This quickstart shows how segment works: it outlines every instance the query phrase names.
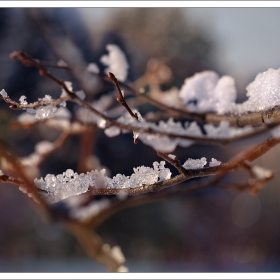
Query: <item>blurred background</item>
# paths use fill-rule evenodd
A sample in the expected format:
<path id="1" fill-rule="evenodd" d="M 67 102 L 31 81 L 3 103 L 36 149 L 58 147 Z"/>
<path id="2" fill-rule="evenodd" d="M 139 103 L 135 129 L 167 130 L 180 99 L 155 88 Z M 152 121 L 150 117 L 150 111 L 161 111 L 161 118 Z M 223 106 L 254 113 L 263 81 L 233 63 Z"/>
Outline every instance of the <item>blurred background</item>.
<path id="1" fill-rule="evenodd" d="M 161 85 L 163 90 L 181 86 L 185 78 L 204 70 L 213 70 L 222 75 L 231 75 L 236 81 L 239 102 L 246 100 L 246 87 L 260 71 L 280 67 L 280 9 L 275 8 L 62 8 L 44 9 L 0 8 L 0 88 L 4 88 L 12 99 L 16 100 L 24 94 L 30 103 L 47 94 L 57 98 L 61 91 L 49 81 L 38 75 L 37 69 L 24 67 L 20 63 L 10 60 L 9 55 L 12 51 L 21 50 L 38 59 L 56 62 L 61 58 L 53 51 L 52 36 L 67 38 L 77 49 L 85 64 L 95 62 L 103 72 L 99 59 L 106 51 L 106 44 L 117 44 L 125 53 L 130 66 L 128 79 L 133 82 L 146 72 L 147 63 L 153 59 L 161 59 L 173 70 L 173 79 Z M 123 210 L 103 223 L 97 231 L 103 239 L 111 245 L 120 245 L 125 256 L 131 272 L 280 272 L 280 233 L 279 148 L 275 147 L 255 163 L 275 171 L 275 179 L 255 197 L 248 192 L 240 192 L 213 188 L 164 201 Z M 100 272 L 106 270 L 89 259 L 79 244 L 58 225 L 49 226 L 42 223 L 28 199 L 13 186 L 0 185 L 0 272 Z M 122 135 L 112 140 L 105 137 L 101 130 L 95 133 L 95 144 L 93 151 L 102 165 L 106 166 L 113 176 L 118 173 L 130 175 L 133 168 L 141 165 L 152 166 L 153 161 L 160 160 L 152 149 L 140 143 L 134 146 L 131 135 Z M 57 135 L 39 129 L 25 130 L 12 130 L 7 127 L 15 120 L 18 112 L 8 110 L 7 104 L 1 102 L 0 123 L 1 140 L 8 142 L 20 156 L 26 156 L 33 151 L 35 143 L 44 139 L 53 140 Z M 243 141 L 224 148 L 212 146 L 195 145 L 190 148 L 179 148 L 174 152 L 182 162 L 189 158 L 200 158 L 204 155 L 210 161 L 212 157 L 225 162 L 237 153 L 252 145 L 252 141 Z M 42 166 L 42 177 L 49 173 L 58 174 L 70 167 L 77 171 L 78 139 L 74 137 L 54 155 L 50 156 Z M 91 98 L 96 98 L 113 89 L 111 85 L 99 85 Z M 53 71 L 60 79 L 68 79 L 65 73 Z M 236 174 L 227 178 L 230 182 L 243 177 Z M 260 142 L 264 138 L 260 137 L 254 143 Z M 144 111 L 154 108 L 144 107 Z M 49 28 L 44 33 L 44 26 Z"/>

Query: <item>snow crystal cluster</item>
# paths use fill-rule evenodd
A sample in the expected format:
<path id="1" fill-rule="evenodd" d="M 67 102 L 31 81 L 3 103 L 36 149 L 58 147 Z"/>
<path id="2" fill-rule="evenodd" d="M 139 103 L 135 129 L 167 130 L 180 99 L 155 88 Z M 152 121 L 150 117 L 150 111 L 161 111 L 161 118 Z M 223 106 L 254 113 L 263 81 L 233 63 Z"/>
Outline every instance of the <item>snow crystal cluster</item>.
<path id="1" fill-rule="evenodd" d="M 31 108 L 27 108 L 26 111 L 27 113 L 35 115 L 35 118 L 40 120 L 45 119 L 53 118 L 55 114 L 58 110 L 58 108 L 54 106 L 50 105 L 45 105 L 47 106 L 41 106 L 36 109 Z M 52 97 L 49 95 L 45 95 L 45 97 L 43 98 L 39 98 L 38 101 L 44 101 L 48 102 L 52 101 Z M 26 96 L 22 95 L 19 100 L 21 105 L 28 105 L 28 103 L 26 100 Z M 63 102 L 59 105 L 64 107 L 66 106 L 66 102 Z"/>
<path id="2" fill-rule="evenodd" d="M 186 106 L 188 110 L 202 113 L 212 111 L 222 114 L 232 110 L 234 106 L 237 95 L 235 87 L 234 79 L 228 76 L 224 76 L 219 78 L 218 74 L 212 71 L 205 71 L 195 74 L 194 76 L 186 79 L 182 87 L 179 92 L 179 97 Z"/>
<path id="3" fill-rule="evenodd" d="M 131 117 L 127 112 L 122 116 L 117 119 L 117 121 L 123 124 L 130 125 L 141 128 L 150 128 L 160 132 L 197 137 L 204 137 L 199 127 L 195 121 L 191 123 L 187 122 L 183 126 L 181 122 L 175 122 L 172 117 L 165 121 L 161 121 L 157 124 L 150 122 L 145 121 L 137 110 L 132 111 L 142 118 L 140 122 Z M 143 143 L 152 147 L 157 150 L 168 153 L 174 151 L 177 146 L 187 147 L 193 144 L 195 141 L 180 138 L 172 139 L 167 136 L 162 136 L 154 134 L 138 133 L 138 137 Z M 249 126 L 248 127 L 240 128 L 230 127 L 228 122 L 224 121 L 217 126 L 212 125 L 214 124 L 209 124 L 203 125 L 208 135 L 204 138 L 210 137 L 223 138 L 228 138 L 240 135 L 249 132 L 253 130 L 253 128 Z M 117 136 L 121 133 L 121 129 L 117 127 L 111 126 L 105 130 L 105 134 L 109 137 L 113 137 Z M 124 134 L 127 131 L 123 131 Z"/>
<path id="4" fill-rule="evenodd" d="M 143 166 L 134 168 L 134 172 L 131 176 L 127 176 L 120 174 L 118 174 L 112 178 L 105 176 L 105 169 L 98 171 L 94 170 L 85 174 L 84 173 L 80 174 L 74 173 L 74 171 L 70 169 L 66 170 L 63 174 L 57 175 L 48 174 L 44 179 L 35 179 L 34 182 L 37 188 L 42 191 L 42 197 L 49 203 L 55 203 L 68 197 L 81 194 L 86 192 L 90 186 L 97 188 L 135 188 L 147 184 L 151 184 L 169 179 L 170 179 L 171 175 L 170 169 L 164 167 L 165 163 L 166 162 L 162 161 L 160 163 L 156 162 L 153 163 L 153 168 Z"/>
<path id="5" fill-rule="evenodd" d="M 183 165 L 184 168 L 187 169 L 199 169 L 204 167 L 207 163 L 207 161 L 205 157 L 200 158 L 202 159 L 190 159 L 190 158 L 186 161 L 185 162 Z"/>
<path id="6" fill-rule="evenodd" d="M 247 126 L 243 128 L 233 127 L 231 127 L 227 121 L 221 121 L 219 125 L 217 126 L 216 126 L 212 124 L 205 124 L 204 127 L 208 137 L 219 138 L 229 138 L 252 132 L 253 131 L 253 127 L 251 126 Z"/>
<path id="7" fill-rule="evenodd" d="M 125 56 L 121 49 L 116 45 L 112 44 L 110 44 L 106 46 L 107 51 L 108 50 L 109 54 L 101 57 L 100 60 L 103 64 L 109 66 L 104 70 L 107 72 L 112 72 L 116 77 L 119 81 L 123 82 L 126 80 L 128 72 L 129 65 L 128 64 Z"/>
<path id="8" fill-rule="evenodd" d="M 184 168 L 187 169 L 200 169 L 204 167 L 207 163 L 207 159 L 204 157 L 200 158 L 202 159 L 193 159 L 189 158 L 183 165 Z M 219 161 L 212 157 L 211 162 L 209 162 L 209 166 L 212 167 L 219 166 L 221 163 L 221 161 Z"/>
<path id="9" fill-rule="evenodd" d="M 226 76 L 219 78 L 218 74 L 212 71 L 205 71 L 196 74 L 192 77 L 186 79 L 183 85 L 179 91 L 179 97 L 188 110 L 202 113 L 209 112 L 215 112 L 219 114 L 229 113 L 233 113 L 237 114 L 242 113 L 259 111 L 268 109 L 280 104 L 280 69 L 276 70 L 271 68 L 266 71 L 257 75 L 254 81 L 246 87 L 248 100 L 240 104 L 236 104 L 235 102 L 237 94 L 234 81 L 232 77 Z"/>

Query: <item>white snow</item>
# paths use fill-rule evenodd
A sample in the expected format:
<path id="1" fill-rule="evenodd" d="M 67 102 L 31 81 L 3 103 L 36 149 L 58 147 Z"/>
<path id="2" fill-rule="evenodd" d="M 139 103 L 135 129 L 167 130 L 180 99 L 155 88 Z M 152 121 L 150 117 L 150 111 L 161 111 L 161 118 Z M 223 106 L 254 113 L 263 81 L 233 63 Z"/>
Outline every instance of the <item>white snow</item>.
<path id="1" fill-rule="evenodd" d="M 179 92 L 179 97 L 185 105 L 189 111 L 204 113 L 205 112 L 217 112 L 218 114 L 222 114 L 232 110 L 237 95 L 235 85 L 233 78 L 226 76 L 219 78 L 218 74 L 212 71 L 204 71 L 200 73 L 197 73 L 192 77 L 186 79 L 184 83 Z M 190 102 L 197 102 L 195 104 Z"/>
<path id="2" fill-rule="evenodd" d="M 27 104 L 26 97 L 27 96 L 22 95 L 19 99 L 21 105 L 26 105 Z"/>
<path id="3" fill-rule="evenodd" d="M 219 161 L 214 158 L 212 158 L 210 163 L 209 161 L 209 166 L 212 167 L 219 166 L 221 163 L 221 161 Z"/>
<path id="4" fill-rule="evenodd" d="M 123 82 L 126 80 L 128 72 L 129 65 L 128 64 L 125 55 L 122 51 L 118 46 L 113 44 L 108 44 L 110 45 L 105 46 L 109 53 L 108 55 L 103 55 L 100 59 L 100 60 L 104 65 L 109 66 L 104 70 L 107 72 L 112 72 L 119 81 Z"/>
<path id="5" fill-rule="evenodd" d="M 8 96 L 7 92 L 3 89 L 0 91 L 0 95 L 1 94 L 3 98 L 7 98 Z"/>
<path id="6" fill-rule="evenodd" d="M 168 154 L 168 157 L 172 159 L 173 160 L 175 160 L 176 156 L 172 154 Z"/>
<path id="7" fill-rule="evenodd" d="M 238 111 L 242 113 L 248 111 L 259 111 L 268 109 L 280 104 L 280 69 L 276 70 L 271 68 L 266 71 L 257 75 L 254 81 L 250 83 L 247 87 L 247 94 L 248 100 L 238 106 Z"/>
<path id="8" fill-rule="evenodd" d="M 98 171 L 94 170 L 85 174 L 76 174 L 73 170 L 69 169 L 65 172 L 56 176 L 55 175 L 49 174 L 44 178 L 34 180 L 35 185 L 39 189 L 45 190 L 48 193 L 42 193 L 43 198 L 49 203 L 54 203 L 71 196 L 81 194 L 87 191 L 90 186 L 97 188 L 133 188 L 141 186 L 145 184 L 151 184 L 171 178 L 171 173 L 169 169 L 164 167 L 165 163 L 166 162 L 162 161 L 160 163 L 156 162 L 153 163 L 153 168 L 142 166 L 133 169 L 134 173 L 130 176 L 126 176 L 121 174 L 118 174 L 112 178 L 105 176 L 105 169 Z"/>
<path id="9" fill-rule="evenodd" d="M 200 158 L 202 159 L 193 159 L 189 158 L 183 165 L 184 168 L 187 169 L 199 169 L 204 167 L 207 163 L 207 161 L 205 157 Z"/>

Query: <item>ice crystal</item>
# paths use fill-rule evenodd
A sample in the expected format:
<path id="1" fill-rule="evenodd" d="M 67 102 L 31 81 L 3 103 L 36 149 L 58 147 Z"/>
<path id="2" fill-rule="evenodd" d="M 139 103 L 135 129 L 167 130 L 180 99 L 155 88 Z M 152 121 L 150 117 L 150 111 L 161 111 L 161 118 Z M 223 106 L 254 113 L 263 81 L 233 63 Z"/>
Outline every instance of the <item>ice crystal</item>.
<path id="1" fill-rule="evenodd" d="M 25 105 L 28 104 L 26 100 L 26 96 L 22 95 L 19 100 L 21 105 Z"/>
<path id="2" fill-rule="evenodd" d="M 209 161 L 209 166 L 212 167 L 219 166 L 221 163 L 221 161 L 219 161 L 214 158 L 212 158 L 210 163 Z"/>
<path id="3" fill-rule="evenodd" d="M 227 121 L 221 121 L 219 125 L 220 126 L 215 126 L 212 124 L 206 124 L 205 123 L 204 128 L 207 134 L 207 136 L 211 137 L 222 138 L 229 138 L 237 136 L 251 132 L 254 129 L 250 126 L 247 126 L 243 128 L 231 127 Z"/>
<path id="4" fill-rule="evenodd" d="M 202 159 L 193 159 L 189 158 L 183 165 L 184 168 L 187 169 L 199 169 L 204 167 L 207 163 L 207 161 L 205 157 L 200 158 Z"/>
<path id="5" fill-rule="evenodd" d="M 7 92 L 3 89 L 0 91 L 0 95 L 1 94 L 3 98 L 7 98 L 8 96 Z"/>
<path id="6" fill-rule="evenodd" d="M 124 54 L 118 46 L 113 44 L 110 44 L 106 46 L 106 48 L 110 54 L 102 56 L 100 60 L 104 65 L 109 66 L 104 70 L 107 72 L 111 72 L 115 75 L 117 79 L 123 82 L 126 80 L 129 66 L 127 62 L 126 58 Z"/>

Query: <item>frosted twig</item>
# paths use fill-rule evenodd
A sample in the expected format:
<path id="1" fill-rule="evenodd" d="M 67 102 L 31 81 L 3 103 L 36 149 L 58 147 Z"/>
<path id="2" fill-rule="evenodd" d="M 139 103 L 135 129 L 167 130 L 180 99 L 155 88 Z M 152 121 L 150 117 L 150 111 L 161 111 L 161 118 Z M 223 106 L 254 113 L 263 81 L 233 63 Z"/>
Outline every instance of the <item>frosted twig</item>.
<path id="1" fill-rule="evenodd" d="M 254 136 L 262 133 L 276 126 L 278 123 L 271 123 L 267 124 L 267 127 L 262 127 L 255 131 L 240 135 L 230 138 L 221 138 L 201 137 L 171 133 L 165 131 L 161 131 L 151 128 L 145 128 L 131 125 L 123 124 L 112 119 L 103 114 L 94 108 L 86 102 L 77 97 L 73 92 L 69 90 L 64 81 L 60 81 L 51 74 L 45 70 L 45 68 L 38 63 L 37 60 L 31 58 L 25 54 L 21 52 L 17 52 L 17 58 L 21 60 L 23 64 L 32 65 L 39 69 L 40 74 L 49 78 L 56 83 L 66 91 L 68 95 L 70 100 L 89 110 L 96 115 L 101 118 L 105 120 L 108 126 L 115 126 L 119 128 L 133 132 L 152 134 L 162 136 L 167 136 L 171 138 L 175 138 L 186 139 L 196 141 L 199 143 L 220 144 L 226 145 L 227 144 Z"/>
<path id="2" fill-rule="evenodd" d="M 145 94 L 139 92 L 132 87 L 125 83 L 119 81 L 119 86 L 125 88 L 129 91 L 142 98 L 155 105 L 159 108 L 165 110 L 171 111 L 181 116 L 188 117 L 203 123 L 212 123 L 218 125 L 222 121 L 228 121 L 231 126 L 242 127 L 249 125 L 255 126 L 255 127 L 272 122 L 279 122 L 280 118 L 280 106 L 276 106 L 273 108 L 256 112 L 252 112 L 244 113 L 238 115 L 226 114 L 222 114 L 218 115 L 214 113 L 198 113 L 190 112 L 185 109 L 176 108 L 162 103 Z M 55 63 L 48 62 L 35 59 L 38 65 L 54 68 L 58 68 L 64 70 L 71 71 L 71 67 L 60 66 Z M 104 80 L 112 80 L 105 75 L 101 73 L 91 73 L 92 75 L 97 76 Z M 16 52 L 10 55 L 16 57 Z"/>

